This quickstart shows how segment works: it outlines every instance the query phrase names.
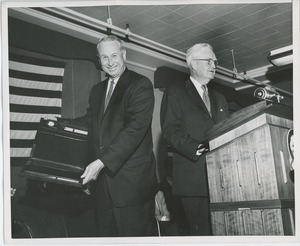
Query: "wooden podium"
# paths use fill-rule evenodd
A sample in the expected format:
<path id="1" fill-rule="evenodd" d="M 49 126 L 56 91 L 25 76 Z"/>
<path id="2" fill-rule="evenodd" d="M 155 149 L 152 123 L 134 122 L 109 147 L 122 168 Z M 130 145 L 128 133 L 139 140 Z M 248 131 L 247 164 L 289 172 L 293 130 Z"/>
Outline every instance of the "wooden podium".
<path id="1" fill-rule="evenodd" d="M 208 137 L 211 151 L 207 155 L 207 168 L 210 198 L 210 207 L 213 235 L 295 235 L 294 224 L 294 185 L 289 176 L 291 159 L 288 148 L 287 137 L 289 130 L 293 128 L 292 109 L 280 105 L 262 101 L 234 113 L 230 117 L 214 126 Z"/>

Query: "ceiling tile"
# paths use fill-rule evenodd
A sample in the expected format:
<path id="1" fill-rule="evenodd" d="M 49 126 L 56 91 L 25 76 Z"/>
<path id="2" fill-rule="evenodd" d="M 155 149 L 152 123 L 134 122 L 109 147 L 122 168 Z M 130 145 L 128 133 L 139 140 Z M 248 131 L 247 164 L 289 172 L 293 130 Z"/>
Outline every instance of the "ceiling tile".
<path id="1" fill-rule="evenodd" d="M 251 55 L 253 54 L 253 50 L 248 48 L 248 46 L 244 44 L 239 44 L 241 45 L 237 45 L 233 47 L 232 46 L 233 53 L 234 51 L 234 56 L 237 57 L 241 57 L 247 55 Z"/>
<path id="2" fill-rule="evenodd" d="M 208 9 L 209 12 L 213 15 L 217 17 L 220 17 L 231 12 L 235 10 L 236 9 L 231 6 L 232 5 L 226 4 L 220 4 L 216 5 Z"/>
<path id="3" fill-rule="evenodd" d="M 267 57 L 269 54 L 270 50 L 273 50 L 270 47 L 270 43 L 266 44 L 263 44 L 256 47 L 255 51 L 257 51 L 256 54 L 257 52 L 257 57 L 261 56 L 262 59 L 267 58 Z"/>
<path id="4" fill-rule="evenodd" d="M 244 45 L 250 48 L 255 49 L 255 47 L 267 44 L 270 42 L 268 40 L 264 39 L 256 38 L 258 39 L 247 41 L 245 42 Z"/>
<path id="5" fill-rule="evenodd" d="M 200 24 L 203 24 L 201 23 L 205 22 L 215 19 L 216 17 L 214 16 L 209 12 L 205 10 L 206 11 L 203 11 L 197 14 L 190 16 L 189 18 L 194 21 Z"/>
<path id="6" fill-rule="evenodd" d="M 271 26 L 275 24 L 279 23 L 286 20 L 285 17 L 284 17 L 279 14 L 277 14 L 265 20 L 259 22 L 251 25 L 247 27 L 246 26 L 244 30 L 250 33 L 252 33 L 258 30 L 264 29 L 266 27 Z"/>
<path id="7" fill-rule="evenodd" d="M 169 37 L 169 38 L 173 40 L 172 43 L 175 43 L 173 44 L 178 43 L 184 41 L 185 41 L 192 38 L 193 36 L 190 35 L 186 33 L 182 32 L 178 32 L 173 35 Z"/>
<path id="8" fill-rule="evenodd" d="M 268 19 L 268 18 L 273 16 L 277 14 L 278 14 L 276 10 L 275 9 L 271 7 L 255 13 L 250 15 L 252 16 L 250 17 L 256 18 L 254 19 L 261 20 Z"/>
<path id="9" fill-rule="evenodd" d="M 231 59 L 231 54 L 230 49 L 224 49 L 226 50 L 216 51 L 215 52 L 215 53 L 217 57 L 217 59 L 220 59 L 221 58 L 225 60 L 230 59 Z"/>
<path id="10" fill-rule="evenodd" d="M 261 37 L 261 40 L 264 41 L 272 42 L 274 40 L 279 39 L 284 37 L 285 36 L 280 33 L 281 32 L 276 32 L 276 33 L 271 34 L 267 36 Z"/>
<path id="11" fill-rule="evenodd" d="M 288 10 L 288 11 L 282 13 L 280 14 L 284 16 L 288 19 L 292 19 L 293 13 L 292 15 L 292 10 Z"/>
<path id="12" fill-rule="evenodd" d="M 203 11 L 202 5 L 200 4 L 192 4 L 190 5 L 186 5 L 181 8 L 177 9 L 175 12 L 184 16 L 187 16 L 188 17 L 201 12 L 202 11 Z"/>
<path id="13" fill-rule="evenodd" d="M 230 42 L 231 41 L 227 38 L 222 36 L 219 36 L 209 40 L 208 43 L 212 46 L 216 53 L 217 52 L 220 50 L 223 50 L 225 45 L 226 47 Z"/>
<path id="14" fill-rule="evenodd" d="M 232 40 L 234 40 L 242 38 L 247 34 L 246 32 L 240 29 L 236 29 L 236 30 L 225 35 Z"/>
<path id="15" fill-rule="evenodd" d="M 229 23 L 232 22 L 236 21 L 244 17 L 245 15 L 244 13 L 238 10 L 235 10 L 231 12 L 220 17 L 222 19 Z"/>
<path id="16" fill-rule="evenodd" d="M 284 37 L 288 37 L 288 36 L 292 37 L 293 32 L 292 27 L 288 28 L 287 28 L 280 30 L 281 35 Z"/>
<path id="17" fill-rule="evenodd" d="M 178 32 L 179 30 L 176 28 L 170 26 L 168 27 L 167 27 L 152 33 L 148 35 L 145 36 L 153 40 L 158 41 L 165 38 Z"/>
<path id="18" fill-rule="evenodd" d="M 116 10 L 124 7 L 124 5 L 112 5 L 110 6 L 109 7 L 111 12 L 115 11 Z M 107 6 L 102 6 L 105 7 Z"/>
<path id="19" fill-rule="evenodd" d="M 256 19 L 250 16 L 246 16 L 230 23 L 239 28 L 244 28 L 252 24 L 254 24 L 258 22 Z"/>
<path id="20" fill-rule="evenodd" d="M 135 28 L 146 25 L 154 20 L 154 18 L 150 16 L 143 14 L 140 14 L 133 16 L 129 18 L 129 20 L 131 23 L 135 23 L 133 25 L 133 28 Z"/>
<path id="21" fill-rule="evenodd" d="M 174 37 L 174 34 L 173 36 L 165 38 L 160 40 L 160 44 L 161 43 L 163 44 L 171 47 L 175 44 L 184 41 L 182 40 L 186 40 L 185 38 L 181 38 L 183 37 L 181 36 Z"/>
<path id="22" fill-rule="evenodd" d="M 271 27 L 267 27 L 265 28 L 264 28 L 252 33 L 254 35 L 258 37 L 262 37 L 270 35 L 275 32 L 277 31 Z"/>
<path id="23" fill-rule="evenodd" d="M 182 33 L 188 34 L 193 37 L 197 36 L 201 36 L 202 33 L 207 33 L 205 32 L 211 31 L 209 29 L 201 25 L 197 25 L 199 26 L 196 26 L 192 28 L 184 30 Z"/>
<path id="24" fill-rule="evenodd" d="M 246 48 L 244 49 L 235 49 L 234 52 L 235 58 L 248 56 L 252 54 L 253 54 L 254 51 L 252 49 Z"/>
<path id="25" fill-rule="evenodd" d="M 244 35 L 240 37 L 240 38 L 233 40 L 230 39 L 228 46 L 229 47 L 232 49 L 234 49 L 234 47 L 239 46 L 237 45 L 248 43 L 246 42 L 251 42 L 257 39 L 255 36 Z M 253 48 L 251 47 L 249 46 L 249 48 Z"/>
<path id="26" fill-rule="evenodd" d="M 279 3 L 281 4 L 276 4 L 275 6 L 277 11 L 279 12 L 277 13 L 282 13 L 288 11 L 288 10 L 291 11 L 292 9 L 292 3 Z"/>
<path id="27" fill-rule="evenodd" d="M 217 28 L 213 29 L 214 32 L 220 35 L 222 35 L 232 32 L 236 30 L 236 27 L 234 25 L 230 24 L 227 24 L 220 26 Z"/>
<path id="28" fill-rule="evenodd" d="M 209 40 L 214 38 L 220 35 L 218 35 L 218 34 L 213 31 L 210 30 L 206 32 L 200 34 L 200 37 L 205 40 Z"/>
<path id="29" fill-rule="evenodd" d="M 275 25 L 271 25 L 273 26 L 271 27 L 277 31 L 280 31 L 288 28 L 292 28 L 292 21 L 290 20 L 285 20 L 287 21 L 283 21 L 279 23 L 275 23 Z"/>
<path id="30" fill-rule="evenodd" d="M 164 28 L 168 26 L 166 23 L 156 20 L 153 21 L 141 27 L 137 28 L 131 31 L 142 36 L 144 36 L 148 34 L 152 33 L 156 31 Z"/>
<path id="31" fill-rule="evenodd" d="M 158 19 L 159 18 L 171 12 L 170 11 L 170 10 L 164 6 L 155 6 L 152 8 L 150 8 L 143 13 L 146 14 L 150 16 Z"/>
<path id="32" fill-rule="evenodd" d="M 183 41 L 174 45 L 174 48 L 178 47 L 181 51 L 185 52 L 191 47 L 195 44 L 197 43 L 201 43 L 204 41 L 200 38 L 202 37 L 193 37 L 191 38 Z"/>
<path id="33" fill-rule="evenodd" d="M 267 3 L 262 4 L 258 3 L 260 4 L 249 4 L 239 9 L 243 12 L 248 15 L 250 15 L 256 12 L 258 12 L 266 8 L 270 7 L 275 4 Z"/>
<path id="34" fill-rule="evenodd" d="M 171 13 L 166 15 L 158 19 L 161 21 L 165 22 L 169 24 L 173 24 L 183 19 L 184 18 L 183 16 L 178 14 L 174 12 Z"/>
<path id="35" fill-rule="evenodd" d="M 135 12 L 136 13 L 140 14 L 143 13 L 148 10 L 156 6 L 152 5 L 139 5 L 141 6 L 137 5 L 133 5 L 129 7 L 132 8 Z"/>
<path id="36" fill-rule="evenodd" d="M 117 18 L 128 18 L 128 16 L 133 16 L 137 14 L 134 9 L 129 6 L 123 6 L 120 8 L 116 8 L 115 10 L 111 11 L 111 17 L 112 19 Z"/>
<path id="37" fill-rule="evenodd" d="M 272 41 L 272 43 L 271 43 L 274 48 L 275 49 L 276 49 L 290 45 L 292 45 L 293 44 L 292 39 L 292 37 L 286 37 Z"/>
<path id="38" fill-rule="evenodd" d="M 200 25 L 202 25 L 211 30 L 212 30 L 216 29 L 225 24 L 226 24 L 228 23 L 220 18 L 216 18 L 209 21 L 200 23 L 202 24 Z"/>
<path id="39" fill-rule="evenodd" d="M 199 24 L 187 18 L 186 18 L 184 19 L 183 19 L 179 21 L 174 24 L 175 27 L 181 30 L 185 30 L 196 26 Z"/>
<path id="40" fill-rule="evenodd" d="M 136 23 L 131 21 L 132 20 L 125 19 L 127 20 L 121 19 L 121 20 L 117 22 L 116 23 L 114 19 L 113 24 L 114 25 L 120 28 L 125 29 L 126 29 L 126 26 L 128 23 L 130 31 L 135 32 L 133 31 L 136 26 Z"/>

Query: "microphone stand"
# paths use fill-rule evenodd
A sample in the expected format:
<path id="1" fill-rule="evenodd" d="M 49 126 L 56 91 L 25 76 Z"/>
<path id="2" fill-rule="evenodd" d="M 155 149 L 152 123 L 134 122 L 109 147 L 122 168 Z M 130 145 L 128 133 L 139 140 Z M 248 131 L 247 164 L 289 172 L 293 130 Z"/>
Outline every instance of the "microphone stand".
<path id="1" fill-rule="evenodd" d="M 237 79 L 245 83 L 253 85 L 257 87 L 258 87 L 254 92 L 254 96 L 260 99 L 263 99 L 269 101 L 274 102 L 274 99 L 276 99 L 278 103 L 285 97 L 280 94 L 283 94 L 289 97 L 293 98 L 293 94 L 284 90 L 275 87 L 261 82 L 251 78 L 246 75 L 246 73 L 245 72 L 243 76 L 237 73 L 237 69 L 235 63 L 234 55 L 234 51 L 235 50 L 231 49 L 231 53 L 233 66 L 233 70 L 232 71 L 225 68 L 222 68 L 222 70 L 230 74 L 231 74 L 234 79 Z"/>
<path id="2" fill-rule="evenodd" d="M 256 86 L 257 87 L 265 88 L 269 91 L 276 92 L 276 96 L 278 100 L 278 96 L 280 97 L 279 99 L 283 99 L 283 95 L 282 97 L 281 94 L 291 98 L 293 98 L 293 94 L 289 92 L 282 89 L 278 88 L 274 86 L 270 86 L 270 85 L 264 83 L 249 77 L 246 74 L 242 75 L 237 73 L 235 69 L 233 71 L 222 67 L 221 72 L 220 70 L 218 71 L 222 73 L 222 71 L 226 72 L 226 75 L 230 74 L 233 78 L 245 83 Z"/>

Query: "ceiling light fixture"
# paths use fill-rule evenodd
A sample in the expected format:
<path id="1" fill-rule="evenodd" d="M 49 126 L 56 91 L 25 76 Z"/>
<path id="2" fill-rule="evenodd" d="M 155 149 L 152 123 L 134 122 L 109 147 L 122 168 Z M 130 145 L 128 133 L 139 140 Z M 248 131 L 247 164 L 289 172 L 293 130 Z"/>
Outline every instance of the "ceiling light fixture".
<path id="1" fill-rule="evenodd" d="M 293 62 L 293 50 L 292 45 L 291 45 L 271 51 L 270 52 L 268 58 L 269 62 L 275 66 L 282 66 L 290 64 L 294 63 Z"/>

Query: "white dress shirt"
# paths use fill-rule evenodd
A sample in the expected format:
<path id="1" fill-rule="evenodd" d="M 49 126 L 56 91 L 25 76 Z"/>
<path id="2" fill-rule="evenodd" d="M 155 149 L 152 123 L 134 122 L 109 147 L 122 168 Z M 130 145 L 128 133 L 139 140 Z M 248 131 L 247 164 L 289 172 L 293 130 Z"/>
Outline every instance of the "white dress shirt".
<path id="1" fill-rule="evenodd" d="M 203 97 L 204 91 L 202 87 L 203 85 L 192 77 L 190 75 L 190 79 L 196 88 L 197 91 L 201 98 L 203 99 Z"/>

